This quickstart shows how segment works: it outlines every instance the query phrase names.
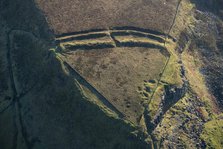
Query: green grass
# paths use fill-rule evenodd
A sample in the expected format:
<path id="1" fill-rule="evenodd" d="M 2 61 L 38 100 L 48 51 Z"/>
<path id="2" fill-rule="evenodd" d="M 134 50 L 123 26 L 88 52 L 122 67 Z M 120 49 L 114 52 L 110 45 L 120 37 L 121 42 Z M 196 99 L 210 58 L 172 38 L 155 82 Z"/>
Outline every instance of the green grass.
<path id="1" fill-rule="evenodd" d="M 194 100 L 191 94 L 188 93 L 181 99 L 165 113 L 163 118 L 161 122 L 157 127 L 155 130 L 154 134 L 160 139 L 162 135 L 162 137 L 168 136 L 178 138 L 179 143 L 185 147 L 186 148 L 195 148 L 196 144 L 193 140 L 190 139 L 190 134 L 184 131 L 186 129 L 187 131 L 192 132 L 192 131 L 196 132 L 200 129 L 197 128 L 198 124 L 202 122 L 200 119 L 197 119 L 197 116 L 189 110 L 186 108 L 188 107 L 192 108 L 193 107 L 190 102 L 189 99 Z M 187 120 L 188 116 L 190 119 L 190 120 L 184 124 L 184 130 L 182 128 L 178 128 L 181 123 Z M 174 142 L 169 142 L 166 139 L 166 143 L 168 142 L 168 144 L 172 144 Z"/>
<path id="2" fill-rule="evenodd" d="M 115 39 L 122 43 L 128 42 L 137 43 L 137 42 L 142 43 L 151 43 L 151 44 L 163 46 L 163 43 L 161 43 L 155 40 L 144 37 L 130 36 L 125 35 L 127 36 L 115 36 Z"/>
<path id="3" fill-rule="evenodd" d="M 179 56 L 175 50 L 176 46 L 176 44 L 171 42 L 167 42 L 166 46 L 168 51 L 169 51 L 170 55 L 169 60 L 166 66 L 162 76 L 161 81 L 166 82 L 166 83 L 179 86 L 182 85 L 182 80 L 180 75 L 180 71 Z"/>
<path id="4" fill-rule="evenodd" d="M 159 78 L 159 75 L 165 63 L 166 58 L 159 50 L 140 47 L 119 47 L 117 48 L 100 49 L 88 50 L 82 50 L 70 52 L 69 54 L 65 54 L 65 60 L 74 68 L 91 84 L 101 93 L 120 111 L 126 115 L 129 120 L 137 124 L 139 119 L 143 112 L 143 103 L 145 100 L 149 100 L 156 83 Z M 156 80 L 154 84 L 149 83 L 149 80 Z M 141 89 L 139 92 L 139 88 Z"/>
<path id="5" fill-rule="evenodd" d="M 156 114 L 158 109 L 159 109 L 159 105 L 161 104 L 161 98 L 163 91 L 163 86 L 159 85 L 157 89 L 156 88 L 156 93 L 154 95 L 152 100 L 151 98 L 151 101 L 149 103 L 149 114 L 152 119 Z"/>
<path id="6" fill-rule="evenodd" d="M 77 86 L 79 87 L 79 91 L 83 94 L 84 97 L 85 95 L 86 99 L 87 100 L 98 106 L 100 107 L 98 108 L 101 108 L 106 114 L 107 115 L 116 119 L 118 119 L 118 115 L 114 112 L 111 110 L 100 101 L 100 99 L 98 99 L 98 97 L 94 94 L 86 87 L 82 85 L 77 81 L 75 81 Z"/>
<path id="7" fill-rule="evenodd" d="M 149 106 L 150 116 L 153 117 L 155 116 L 161 102 L 161 97 L 164 93 L 164 85 L 170 85 L 181 86 L 182 84 L 182 79 L 180 75 L 180 69 L 179 58 L 175 51 L 174 50 L 176 45 L 172 42 L 169 40 L 168 40 L 166 45 L 167 49 L 170 54 L 170 56 L 171 57 L 167 58 L 166 63 L 163 67 L 163 69 L 160 74 L 160 81 L 157 85 L 157 86 L 153 88 L 152 98 L 150 102 L 149 101 Z"/>
<path id="8" fill-rule="evenodd" d="M 215 118 L 217 119 L 214 119 L 204 124 L 203 133 L 202 131 L 201 137 L 205 142 L 207 146 L 208 149 L 219 149 L 223 148 L 223 119 L 221 118 L 221 119 Z M 223 114 L 221 114 L 221 116 L 222 118 L 223 116 Z"/>
<path id="9" fill-rule="evenodd" d="M 36 39 L 31 34 L 22 32 L 16 35 L 15 42 L 19 47 L 18 51 L 12 51 L 13 56 L 14 72 L 16 81 L 21 91 L 25 91 L 35 83 L 35 87 L 27 93 L 28 94 L 21 99 L 21 106 L 22 118 L 26 123 L 24 125 L 29 133 L 33 130 L 32 136 L 38 136 L 38 139 L 41 140 L 41 145 L 46 148 L 54 148 L 58 145 L 63 144 L 64 148 L 68 148 L 73 143 L 79 148 L 106 148 L 110 149 L 115 148 L 147 148 L 147 145 L 143 139 L 143 133 L 138 131 L 136 132 L 137 128 L 130 124 L 122 120 L 116 118 L 114 114 L 110 113 L 91 101 L 90 101 L 81 93 L 74 80 L 64 69 L 63 62 L 53 48 L 49 51 L 48 47 L 42 42 L 36 42 Z M 94 100 L 93 96 L 88 97 Z M 28 106 L 30 110 L 26 112 Z M 35 146 L 39 147 L 38 144 Z"/>

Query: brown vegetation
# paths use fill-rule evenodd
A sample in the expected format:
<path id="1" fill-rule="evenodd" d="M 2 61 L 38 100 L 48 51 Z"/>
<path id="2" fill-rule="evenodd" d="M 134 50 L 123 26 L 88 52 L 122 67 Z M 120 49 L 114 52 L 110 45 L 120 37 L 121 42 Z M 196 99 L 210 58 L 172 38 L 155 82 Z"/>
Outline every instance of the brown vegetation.
<path id="1" fill-rule="evenodd" d="M 49 23 L 56 34 L 81 31 L 92 29 L 105 29 L 116 26 L 134 26 L 143 28 L 147 28 L 163 32 L 167 32 L 172 21 L 174 16 L 177 0 L 166 1 L 160 0 L 153 1 L 153 0 L 121 0 L 93 0 L 95 1 L 87 0 L 58 0 L 50 1 L 40 0 L 36 0 L 36 2 L 40 8 L 45 14 Z"/>

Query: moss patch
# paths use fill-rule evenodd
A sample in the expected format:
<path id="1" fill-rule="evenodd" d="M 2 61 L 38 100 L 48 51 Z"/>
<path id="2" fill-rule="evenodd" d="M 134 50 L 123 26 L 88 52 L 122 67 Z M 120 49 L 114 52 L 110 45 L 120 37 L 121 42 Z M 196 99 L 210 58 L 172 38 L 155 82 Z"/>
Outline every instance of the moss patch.
<path id="1" fill-rule="evenodd" d="M 201 133 L 201 137 L 205 142 L 206 144 L 208 149 L 215 149 L 213 148 L 218 149 L 223 148 L 223 138 L 222 140 L 223 136 L 223 113 L 222 115 L 218 117 L 220 118 L 216 118 L 204 124 L 204 128 L 202 134 Z"/>

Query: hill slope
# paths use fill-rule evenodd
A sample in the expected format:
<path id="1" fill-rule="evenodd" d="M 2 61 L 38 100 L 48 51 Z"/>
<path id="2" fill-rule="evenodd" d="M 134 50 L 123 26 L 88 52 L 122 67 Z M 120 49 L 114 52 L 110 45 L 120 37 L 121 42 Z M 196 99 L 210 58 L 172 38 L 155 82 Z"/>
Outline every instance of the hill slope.
<path id="1" fill-rule="evenodd" d="M 134 148 L 219 148 L 223 147 L 222 141 L 218 139 L 223 137 L 222 129 L 223 87 L 222 77 L 223 73 L 222 62 L 223 40 L 222 1 L 186 0 L 179 1 L 153 0 L 126 0 L 122 1 L 112 0 L 108 2 L 104 0 L 89 1 L 85 0 L 47 1 L 37 0 L 33 1 L 25 0 L 1 0 L 0 5 L 0 124 L 0 148 L 6 149 L 65 148 L 91 149 L 96 148 L 121 148 Z"/>

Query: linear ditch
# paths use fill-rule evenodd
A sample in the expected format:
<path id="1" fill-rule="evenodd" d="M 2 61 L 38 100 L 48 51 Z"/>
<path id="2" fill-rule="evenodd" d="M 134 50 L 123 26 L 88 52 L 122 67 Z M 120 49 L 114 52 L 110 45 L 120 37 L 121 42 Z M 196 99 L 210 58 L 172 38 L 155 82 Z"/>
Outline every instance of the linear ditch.
<path id="1" fill-rule="evenodd" d="M 156 88 L 155 87 L 153 94 L 152 92 L 151 101 L 153 97 L 155 93 L 155 91 L 156 91 L 161 80 L 167 66 L 169 62 L 170 58 L 171 57 L 169 56 L 167 61 L 161 73 L 161 76 L 159 80 L 158 81 Z M 177 4 L 176 10 L 173 21 L 167 34 L 167 35 L 170 34 L 171 31 L 175 23 L 177 15 L 179 10 L 179 5 L 180 7 L 181 0 L 179 0 Z M 166 35 L 164 45 L 166 48 L 166 43 L 168 35 L 167 37 Z M 170 55 L 170 53 L 168 54 Z"/>
<path id="2" fill-rule="evenodd" d="M 182 0 L 178 0 L 178 2 L 176 8 L 175 14 L 171 25 L 168 31 L 168 32 L 165 37 L 165 45 L 168 37 L 169 38 L 167 35 L 170 35 L 171 30 L 172 30 L 176 20 L 179 9 L 180 5 Z"/>
<path id="3" fill-rule="evenodd" d="M 13 105 L 13 101 L 12 100 L 9 104 L 0 111 L 0 115 L 3 113 L 9 108 Z"/>
<path id="4" fill-rule="evenodd" d="M 7 53 L 8 61 L 8 65 L 10 66 L 8 66 L 10 74 L 11 86 L 13 90 L 13 106 L 14 108 L 12 109 L 16 109 L 15 106 L 18 107 L 19 117 L 19 119 L 22 131 L 23 137 L 25 137 L 24 139 L 27 145 L 28 143 L 29 145 L 29 141 L 28 141 L 26 132 L 25 130 L 24 132 L 25 128 L 22 122 L 23 121 L 22 118 L 21 110 L 20 107 L 21 109 L 21 104 L 19 100 L 22 96 L 18 96 L 17 93 L 17 91 L 15 85 L 14 79 L 13 70 L 11 62 L 10 50 L 10 46 L 9 46 L 8 51 L 9 55 L 9 57 Z M 74 39 L 76 40 L 84 40 L 81 37 L 79 38 Z M 100 30 L 92 30 L 88 32 L 95 31 L 102 31 Z M 10 39 L 8 40 L 9 44 L 10 45 Z M 85 32 L 80 32 L 83 33 L 87 33 Z M 87 37 L 85 38 L 89 38 L 91 37 Z M 13 113 L 17 113 L 16 111 Z M 129 29 L 131 28 L 130 26 Z M 69 34 L 64 34 L 67 35 Z M 25 95 L 24 93 L 23 96 Z M 149 31 L 151 31 L 150 29 Z M 129 44 L 128 42 L 127 44 Z M 15 119 L 17 119 L 16 117 Z M 27 146 L 29 146 L 28 144 Z M 17 129 L 18 131 L 18 128 Z M 16 149 L 16 146 L 15 147 Z"/>
<path id="5" fill-rule="evenodd" d="M 115 46 L 111 43 L 92 43 L 94 44 L 89 44 L 75 45 L 64 45 L 64 47 L 69 49 L 72 50 L 78 50 L 76 49 L 85 50 L 100 49 L 114 48 Z"/>
<path id="6" fill-rule="evenodd" d="M 86 50 L 99 49 L 103 49 L 119 47 L 137 47 L 152 48 L 159 49 L 161 53 L 165 55 L 166 56 L 169 54 L 166 52 L 166 48 L 162 46 L 151 43 L 135 41 L 129 41 L 121 42 L 117 40 L 114 40 L 116 45 L 115 47 L 112 43 L 98 43 L 90 44 L 74 45 L 64 45 L 64 47 L 69 49 L 72 50 Z M 114 39 L 113 37 L 112 39 Z"/>
<path id="7" fill-rule="evenodd" d="M 109 108 L 120 115 L 122 115 L 118 117 L 123 117 L 123 115 L 120 111 L 116 109 L 116 107 L 112 104 L 99 92 L 87 81 L 74 69 L 65 62 L 64 61 L 64 65 L 70 69 L 69 71 L 72 71 L 75 78 L 78 78 L 78 82 L 85 86 L 90 90 Z M 110 34 L 111 39 L 114 41 L 115 45 L 115 47 L 143 47 L 152 48 L 156 48 L 160 49 L 161 52 L 165 51 L 165 56 L 168 56 L 168 59 L 163 69 L 163 73 L 169 61 L 169 57 L 170 55 L 167 50 L 166 47 L 159 46 L 152 44 L 142 43 L 138 42 L 138 43 L 125 42 L 123 43 L 117 40 L 114 36 L 114 34 Z M 154 142 L 155 142 L 155 138 L 152 134 L 152 130 L 153 131 L 155 127 L 153 123 L 151 123 L 151 119 L 149 119 L 148 114 L 148 109 L 146 109 L 143 114 L 145 119 L 145 123 L 147 128 L 147 132 L 151 137 L 153 141 Z M 92 47 L 87 47 L 88 49 L 92 49 Z M 156 143 L 153 143 L 153 147 L 155 144 Z M 148 128 L 152 128 L 153 129 L 148 129 Z"/>
<path id="8" fill-rule="evenodd" d="M 114 27 L 109 30 L 130 30 L 134 31 L 143 32 L 156 35 L 159 36 L 166 36 L 174 41 L 176 41 L 174 40 L 176 39 L 171 36 L 167 34 L 157 31 L 149 29 L 142 28 L 131 26 L 125 26 L 121 27 Z"/>
<path id="9" fill-rule="evenodd" d="M 156 36 L 149 36 L 139 33 L 120 31 L 118 32 L 109 32 L 110 34 L 111 39 L 114 41 L 115 45 L 115 47 L 138 47 L 155 48 L 160 49 L 161 53 L 168 57 L 167 61 L 162 71 L 162 75 L 168 64 L 170 58 L 170 54 L 167 50 L 165 44 L 164 46 L 156 45 L 151 43 L 135 42 L 121 42 L 116 39 L 115 36 L 119 36 L 134 35 L 140 37 L 152 38 L 152 40 L 156 39 L 154 37 Z M 84 84 L 83 82 L 80 84 L 83 84 L 89 88 L 90 85 L 90 90 L 99 97 L 100 101 L 101 99 L 103 103 L 112 110 L 122 114 L 122 113 L 116 110 L 114 110 L 115 106 L 112 105 L 104 96 L 100 97 L 101 93 L 99 92 L 91 85 L 78 73 L 71 67 L 67 64 L 76 74 L 75 76 L 77 77 L 77 75 L 79 76 L 79 80 L 78 81 L 80 82 L 84 80 Z M 155 127 L 153 123 L 151 123 L 151 119 L 149 117 L 148 112 L 149 112 L 147 108 L 145 108 L 145 110 L 143 114 L 145 119 L 145 123 L 147 128 L 148 133 L 151 137 L 154 143 L 155 141 L 155 137 L 152 135 L 152 131 L 156 128 Z M 97 45 L 98 47 L 87 46 L 85 45 L 84 47 L 78 46 L 80 47 L 74 47 L 74 49 L 87 49 L 100 48 L 104 48 L 103 46 L 101 47 Z M 165 41 L 163 41 L 163 38 L 157 38 L 156 40 L 160 42 L 165 43 Z M 160 80 L 158 81 L 158 85 L 160 81 L 162 76 L 161 74 Z M 108 101 L 109 103 L 109 104 L 107 103 Z M 153 144 L 154 146 L 155 144 L 153 143 Z M 66 63 L 65 64 L 66 66 Z"/>
<path id="10" fill-rule="evenodd" d="M 32 149 L 34 145 L 35 142 L 31 141 L 31 142 L 29 141 L 27 132 L 25 127 L 23 123 L 21 107 L 22 106 L 20 100 L 21 97 L 25 96 L 27 92 L 20 95 L 19 96 L 16 88 L 14 75 L 13 68 L 12 64 L 11 55 L 12 44 L 11 37 L 14 31 L 18 31 L 16 30 L 11 30 L 8 32 L 7 39 L 7 57 L 9 74 L 11 85 L 13 97 L 12 101 L 13 111 L 13 124 L 15 128 L 15 131 L 13 139 L 12 149 L 16 149 L 17 147 L 18 138 L 19 132 L 19 128 L 20 126 L 20 130 L 26 145 L 27 149 Z"/>
<path id="11" fill-rule="evenodd" d="M 175 23 L 177 15 L 179 10 L 179 5 L 180 7 L 181 0 L 179 0 L 177 4 L 176 10 L 173 21 L 167 34 L 167 35 L 170 34 L 171 31 Z M 155 91 L 156 91 L 161 80 L 167 66 L 169 62 L 170 58 L 169 56 L 168 59 L 165 65 L 161 74 L 161 76 L 158 82 L 156 89 L 155 89 L 151 98 L 151 101 L 153 97 L 155 93 Z M 167 37 L 165 37 L 165 46 L 166 48 L 166 43 Z"/>
<path id="12" fill-rule="evenodd" d="M 162 51 L 166 50 L 165 55 L 168 55 L 168 58 L 164 67 L 161 73 L 161 75 L 158 81 L 157 85 L 152 94 L 151 99 L 152 100 L 155 93 L 161 80 L 170 59 L 170 54 L 167 50 L 166 46 L 167 38 L 168 38 L 172 39 L 175 43 L 176 39 L 169 35 L 175 23 L 175 22 L 180 4 L 181 0 L 180 0 L 177 5 L 176 12 L 173 21 L 168 32 L 168 34 L 166 34 L 148 29 L 144 29 L 130 26 L 118 27 L 111 28 L 109 31 L 111 31 L 110 34 L 111 38 L 115 43 L 116 47 L 138 47 L 155 48 L 160 49 L 162 53 Z M 151 39 L 151 40 L 155 40 L 161 43 L 164 43 L 164 47 L 159 45 L 149 43 L 137 42 L 121 42 L 116 39 L 115 40 L 115 36 L 125 36 L 127 35 L 141 37 L 145 37 Z M 145 108 L 144 115 L 146 125 L 148 133 L 151 137 L 153 142 L 153 145 L 155 148 L 155 144 L 154 142 L 156 142 L 155 138 L 152 134 L 153 130 L 157 127 L 152 122 L 151 124 L 151 119 L 148 114 L 148 112 L 149 112 L 147 108 Z M 99 38 L 107 36 L 107 34 L 100 33 L 100 34 L 95 33 L 95 34 L 90 35 L 86 35 L 82 37 L 72 37 L 68 39 L 65 39 L 67 38 L 61 40 L 57 39 L 58 42 L 62 42 L 66 41 L 90 39 L 95 38 Z M 98 44 L 99 45 L 81 45 L 75 46 L 71 49 L 97 49 L 111 47 L 109 46 L 114 47 L 113 45 L 102 45 L 102 46 Z M 80 32 L 63 34 L 62 35 L 58 35 L 55 37 L 60 38 L 65 36 L 69 36 L 86 33 L 90 33 L 92 31 L 97 32 L 101 32 L 106 31 L 108 30 L 92 30 Z M 88 86 L 90 85 L 90 90 L 97 94 L 101 95 L 97 90 L 86 81 L 83 77 L 72 68 L 72 70 L 76 72 L 77 73 L 83 82 L 84 79 L 85 83 L 84 84 Z M 103 95 L 102 97 L 102 98 L 104 102 L 107 107 L 108 101 Z M 111 106 L 111 107 L 116 109 L 114 105 L 110 105 L 112 103 L 109 103 L 109 107 Z M 164 39 L 157 36 L 162 36 L 166 37 Z M 153 34 L 155 35 L 150 35 Z M 153 129 L 148 129 L 151 128 Z"/>
<path id="13" fill-rule="evenodd" d="M 117 27 L 111 27 L 109 30 L 113 31 L 118 30 L 129 30 L 134 31 L 143 32 L 156 35 L 161 36 L 166 36 L 166 34 L 161 32 L 149 29 L 142 28 L 131 26 L 121 26 Z M 60 38 L 66 36 L 78 35 L 83 34 L 87 34 L 93 32 L 103 32 L 107 31 L 107 29 L 91 29 L 89 30 L 81 31 L 73 32 L 58 34 L 55 35 L 56 38 Z M 169 35 L 168 36 L 169 38 L 174 39 L 174 38 Z"/>
<path id="14" fill-rule="evenodd" d="M 75 40 L 80 40 L 95 39 L 105 37 L 109 35 L 109 34 L 113 34 L 115 36 L 127 36 L 125 35 L 140 37 L 149 38 L 149 39 L 164 43 L 164 37 L 167 37 L 165 36 L 156 35 L 149 33 L 143 32 L 132 30 L 111 30 L 107 31 L 108 30 L 101 32 L 92 32 L 84 34 L 71 35 L 67 36 L 66 36 L 55 38 L 56 43 L 61 43 L 70 41 Z"/>
<path id="15" fill-rule="evenodd" d="M 12 98 L 13 114 L 13 124 L 15 128 L 15 134 L 14 132 L 13 140 L 12 149 L 16 149 L 17 148 L 18 134 L 19 131 L 18 130 L 17 117 L 18 117 L 16 109 L 17 103 L 17 91 L 15 85 L 14 77 L 13 73 L 11 57 L 11 44 L 10 35 L 11 31 L 10 30 L 7 36 L 7 61 L 9 74 L 10 80 L 10 84 L 12 91 Z"/>
<path id="16" fill-rule="evenodd" d="M 122 30 L 123 29 L 121 28 L 117 28 L 121 30 L 111 30 L 103 31 L 103 33 L 100 29 L 98 32 L 88 32 L 88 34 L 79 34 L 75 35 L 67 36 L 60 37 L 55 40 L 57 44 L 58 44 L 70 41 L 76 41 L 88 39 L 99 39 L 104 37 L 108 37 L 110 36 L 113 41 L 116 45 L 115 45 L 111 42 L 112 43 L 107 42 L 103 43 L 86 43 L 74 45 L 69 45 L 64 44 L 64 47 L 69 49 L 71 50 L 75 50 L 79 49 L 82 50 L 101 49 L 111 48 L 118 47 L 138 47 L 155 48 L 160 50 L 160 52 L 166 56 L 168 56 L 169 55 L 165 46 L 163 46 L 156 44 L 148 42 L 142 41 L 143 42 L 137 41 L 125 41 L 123 42 L 116 39 L 115 37 L 122 36 L 130 36 L 143 37 L 156 41 L 160 43 L 165 43 L 164 38 L 160 37 L 159 37 L 156 35 L 152 35 L 146 32 L 144 32 L 148 30 L 142 29 L 141 30 L 139 29 L 130 27 L 126 29 L 137 29 L 137 31 L 135 30 Z"/>
<path id="17" fill-rule="evenodd" d="M 159 49 L 162 54 L 165 54 L 166 48 L 159 45 L 154 44 L 145 42 L 137 42 L 139 41 L 135 42 L 133 41 L 119 42 L 118 40 L 117 45 L 117 47 L 137 47 L 152 48 Z"/>
<path id="18" fill-rule="evenodd" d="M 115 27 L 113 28 L 108 29 L 110 30 L 104 29 L 95 29 L 84 31 L 69 33 L 62 34 L 58 35 L 55 35 L 56 39 L 56 41 L 64 40 L 69 38 L 73 38 L 79 40 L 89 39 L 98 38 L 99 36 L 108 35 L 106 34 L 109 30 L 109 32 L 114 33 L 118 35 L 125 35 L 125 34 L 138 36 L 141 37 L 145 37 L 150 38 L 154 40 L 156 40 L 160 42 L 164 42 L 165 40 L 162 38 L 167 37 L 175 41 L 175 39 L 169 35 L 156 31 L 152 31 L 154 30 L 140 28 L 134 27 Z"/>
<path id="19" fill-rule="evenodd" d="M 149 39 L 164 43 L 165 40 L 163 38 L 156 35 L 146 33 L 142 32 L 135 31 L 129 30 L 115 30 L 110 33 L 114 35 L 112 36 L 133 36 L 140 37 L 149 38 Z"/>
<path id="20" fill-rule="evenodd" d="M 145 107 L 144 116 L 145 121 L 147 129 L 147 132 L 151 137 L 153 145 L 153 148 L 157 148 L 157 146 L 155 142 L 157 142 L 157 141 L 154 135 L 152 134 L 154 130 L 160 122 L 160 120 L 158 123 L 154 124 L 152 123 L 151 118 L 149 115 L 148 107 Z M 166 35 L 164 45 L 166 48 L 166 43 L 167 39 L 170 35 L 170 33 L 175 23 L 177 15 L 179 10 L 179 6 L 180 6 L 182 0 L 179 0 L 176 7 L 176 11 L 174 16 L 173 21 L 167 34 Z M 155 88 L 150 100 L 150 101 L 153 100 L 154 95 L 156 90 L 157 90 L 158 86 L 159 85 L 164 73 L 167 66 L 170 60 L 170 57 L 171 56 L 169 56 L 167 61 L 164 67 L 158 82 L 156 88 Z M 177 41 L 175 40 L 177 39 L 173 38 L 172 37 L 173 41 Z M 151 126 L 151 130 L 149 129 Z M 165 110 L 168 111 L 168 109 Z M 170 52 L 169 54 L 170 55 Z M 161 117 L 162 119 L 162 116 Z"/>
<path id="21" fill-rule="evenodd" d="M 65 37 L 61 39 L 62 38 L 56 38 L 56 43 L 61 42 L 59 43 L 63 42 L 67 42 L 75 40 L 80 40 L 95 39 L 100 38 L 108 36 L 109 35 L 103 32 L 97 32 L 99 33 L 84 34 L 80 36 L 73 36 L 66 38 L 64 38 L 68 36 L 65 36 Z"/>
<path id="22" fill-rule="evenodd" d="M 107 30 L 108 29 L 92 29 L 83 31 L 71 32 L 67 33 L 57 34 L 55 36 L 56 38 L 60 38 L 66 36 L 70 36 L 83 34 L 87 34 L 93 32 L 103 32 Z"/>
<path id="23" fill-rule="evenodd" d="M 147 42 L 133 41 L 123 41 L 125 42 L 119 41 L 111 34 L 111 38 L 115 44 L 115 45 L 111 42 L 112 43 L 106 42 L 108 43 L 93 43 L 77 45 L 64 45 L 64 47 L 73 51 L 78 50 L 88 50 L 99 49 L 103 49 L 119 47 L 137 47 L 152 48 L 159 49 L 162 54 L 168 57 L 169 57 L 169 54 L 166 48 L 160 45 L 155 44 Z"/>
<path id="24" fill-rule="evenodd" d="M 126 116 L 116 108 L 109 100 L 105 97 L 93 86 L 84 78 L 74 69 L 66 62 L 64 61 L 63 63 L 64 65 L 75 79 L 77 79 L 78 82 L 82 85 L 86 87 L 100 99 L 100 101 L 110 109 L 116 113 L 117 113 L 120 118 L 124 118 Z"/>

